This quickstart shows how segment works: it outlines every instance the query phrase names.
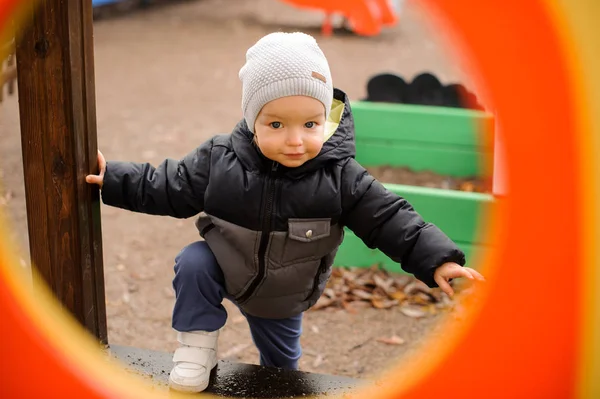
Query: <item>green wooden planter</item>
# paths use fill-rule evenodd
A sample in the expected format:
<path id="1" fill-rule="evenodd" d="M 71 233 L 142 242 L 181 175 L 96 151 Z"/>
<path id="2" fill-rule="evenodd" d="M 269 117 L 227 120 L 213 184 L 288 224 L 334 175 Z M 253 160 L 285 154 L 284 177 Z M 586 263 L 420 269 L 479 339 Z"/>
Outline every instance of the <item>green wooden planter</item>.
<path id="1" fill-rule="evenodd" d="M 486 152 L 491 154 L 491 148 L 485 145 L 493 140 L 484 140 L 482 132 L 493 132 L 493 115 L 483 112 L 452 108 L 363 102 L 352 103 L 356 129 L 357 161 L 366 166 L 388 165 L 393 166 L 407 166 L 417 171 L 426 170 L 456 177 L 480 176 L 482 155 Z"/>
<path id="2" fill-rule="evenodd" d="M 364 166 L 405 166 L 417 171 L 426 170 L 456 177 L 467 177 L 480 176 L 482 157 L 491 155 L 492 149 L 485 144 L 493 140 L 484 140 L 482 134 L 492 134 L 493 116 L 483 112 L 451 108 L 392 104 L 357 102 L 352 104 L 356 128 L 357 160 Z M 479 216 L 483 207 L 494 199 L 491 195 L 413 186 L 390 184 L 383 182 L 388 189 L 406 198 L 425 219 L 441 228 L 466 253 L 468 261 L 485 249 L 485 244 L 478 239 L 477 230 Z M 400 265 L 392 261 L 379 251 L 370 249 L 347 228 L 344 241 L 336 257 L 335 264 L 339 266 L 369 267 L 375 264 L 380 264 L 390 271 L 401 272 Z"/>

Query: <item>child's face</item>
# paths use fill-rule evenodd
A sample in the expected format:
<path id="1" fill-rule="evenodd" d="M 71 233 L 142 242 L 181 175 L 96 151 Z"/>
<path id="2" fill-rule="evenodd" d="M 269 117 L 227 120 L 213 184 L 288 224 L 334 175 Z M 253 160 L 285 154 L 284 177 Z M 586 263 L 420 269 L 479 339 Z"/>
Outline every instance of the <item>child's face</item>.
<path id="1" fill-rule="evenodd" d="M 290 96 L 277 99 L 266 104 L 258 114 L 255 125 L 255 137 L 260 150 L 266 157 L 287 167 L 298 167 L 318 155 L 323 145 L 325 121 L 325 112 L 324 105 L 319 101 L 313 98 L 304 96 Z"/>

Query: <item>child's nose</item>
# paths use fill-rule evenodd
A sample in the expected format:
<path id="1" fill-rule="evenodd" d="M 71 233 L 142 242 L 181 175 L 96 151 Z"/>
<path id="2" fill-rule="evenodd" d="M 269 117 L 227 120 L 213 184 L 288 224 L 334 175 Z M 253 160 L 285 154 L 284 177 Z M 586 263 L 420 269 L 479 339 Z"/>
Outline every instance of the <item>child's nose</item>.
<path id="1" fill-rule="evenodd" d="M 302 145 L 302 137 L 301 132 L 295 129 L 294 129 L 289 132 L 289 133 L 286 138 L 286 144 L 290 146 L 298 146 Z"/>

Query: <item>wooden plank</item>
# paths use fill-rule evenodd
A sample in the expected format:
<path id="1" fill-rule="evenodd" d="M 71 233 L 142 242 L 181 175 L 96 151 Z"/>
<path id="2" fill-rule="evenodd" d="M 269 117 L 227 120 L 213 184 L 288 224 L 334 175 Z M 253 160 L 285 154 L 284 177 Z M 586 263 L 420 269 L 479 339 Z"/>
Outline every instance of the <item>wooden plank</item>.
<path id="1" fill-rule="evenodd" d="M 91 172 L 97 172 L 97 147 L 93 56 L 92 11 L 90 0 L 48 0 L 43 2 L 31 13 L 29 23 L 17 44 L 18 88 L 28 223 L 31 257 L 36 270 L 35 281 L 38 285 L 43 279 L 63 305 L 87 329 L 104 344 L 107 340 L 100 216 L 100 201 L 98 189 L 85 183 L 85 176 Z"/>
<path id="2" fill-rule="evenodd" d="M 217 397 L 228 398 L 260 398 L 264 399 L 287 398 L 345 397 L 349 395 L 365 381 L 348 377 L 322 374 L 240 363 L 224 360 L 220 360 L 211 373 L 208 388 L 202 393 L 194 396 L 200 398 L 205 397 L 213 398 Z M 152 385 L 152 389 L 160 394 L 168 392 L 168 375 L 173 366 L 172 353 L 161 352 L 131 347 L 111 345 L 109 355 L 123 365 L 125 369 L 138 377 L 146 377 Z"/>

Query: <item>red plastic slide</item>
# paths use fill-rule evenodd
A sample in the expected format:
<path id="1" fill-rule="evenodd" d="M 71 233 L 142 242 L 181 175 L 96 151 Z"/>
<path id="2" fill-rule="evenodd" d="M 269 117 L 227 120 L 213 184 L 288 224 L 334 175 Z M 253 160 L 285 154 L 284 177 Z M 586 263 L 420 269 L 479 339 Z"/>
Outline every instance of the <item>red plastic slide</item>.
<path id="1" fill-rule="evenodd" d="M 280 0 L 283 2 L 298 7 L 323 11 L 326 16 L 323 26 L 323 34 L 330 35 L 332 31 L 330 20 L 330 16 L 333 14 L 343 15 L 349 23 L 353 32 L 359 35 L 368 36 L 373 36 L 379 34 L 383 26 L 391 26 L 397 23 L 398 17 L 389 0 Z"/>

